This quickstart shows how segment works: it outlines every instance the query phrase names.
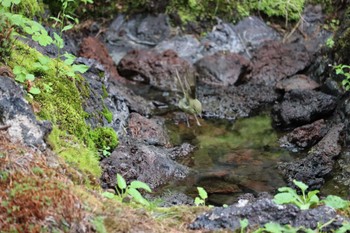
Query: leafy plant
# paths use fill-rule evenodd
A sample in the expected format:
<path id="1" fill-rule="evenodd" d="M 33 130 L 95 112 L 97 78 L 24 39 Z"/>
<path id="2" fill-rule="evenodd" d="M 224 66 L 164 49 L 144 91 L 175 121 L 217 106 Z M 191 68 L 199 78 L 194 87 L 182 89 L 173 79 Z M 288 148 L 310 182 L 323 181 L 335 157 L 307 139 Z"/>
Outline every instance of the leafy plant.
<path id="1" fill-rule="evenodd" d="M 303 195 L 298 195 L 296 191 L 296 190 L 293 189 L 289 187 L 282 187 L 277 190 L 281 193 L 279 193 L 274 196 L 274 201 L 278 204 L 285 204 L 289 203 L 297 205 L 301 210 L 309 209 L 311 206 L 316 205 L 320 203 L 320 201 L 317 195 L 320 191 L 316 190 L 306 193 L 307 188 L 308 190 L 308 186 L 302 182 L 294 180 L 293 179 L 293 183 L 301 190 L 302 194 Z"/>
<path id="2" fill-rule="evenodd" d="M 147 206 L 151 205 L 150 204 L 141 194 L 138 190 L 138 189 L 142 189 L 148 192 L 152 192 L 152 191 L 149 186 L 145 183 L 140 181 L 132 181 L 128 186 L 124 178 L 119 174 L 116 175 L 117 182 L 116 189 L 117 193 L 117 197 L 122 200 L 123 200 L 127 197 L 131 197 L 132 199 L 133 200 L 143 205 Z M 116 195 L 106 192 L 102 194 L 102 195 L 108 198 L 114 198 Z"/>
<path id="3" fill-rule="evenodd" d="M 265 232 L 276 233 L 282 233 L 280 232 L 287 233 L 297 233 L 300 229 L 301 228 L 296 228 L 289 225 L 281 225 L 278 223 L 273 222 L 269 222 L 264 225 L 264 227 L 262 227 L 253 232 L 256 233 L 261 233 Z M 313 230 L 312 232 L 314 232 Z"/>
<path id="4" fill-rule="evenodd" d="M 342 80 L 342 84 L 344 88 L 348 91 L 350 88 L 350 67 L 349 65 L 339 64 L 332 67 L 335 69 L 337 75 L 342 75 L 346 77 Z"/>
<path id="5" fill-rule="evenodd" d="M 333 41 L 333 37 L 331 37 L 327 39 L 326 42 L 326 46 L 329 48 L 333 48 L 335 44 L 334 39 Z"/>
<path id="6" fill-rule="evenodd" d="M 104 146 L 101 150 L 100 148 L 99 150 L 101 153 L 103 157 L 109 157 L 111 153 L 110 150 L 112 149 L 108 146 Z"/>
<path id="7" fill-rule="evenodd" d="M 244 233 L 249 224 L 249 223 L 248 219 L 242 219 L 244 220 L 240 220 L 240 225 L 241 229 L 240 227 L 240 233 Z"/>
<path id="8" fill-rule="evenodd" d="M 335 209 L 344 209 L 348 207 L 349 207 L 349 201 L 343 199 L 337 196 L 332 195 L 328 195 L 328 196 L 320 202 L 325 203 L 325 205 L 329 206 Z"/>
<path id="9" fill-rule="evenodd" d="M 208 197 L 207 193 L 204 188 L 200 187 L 197 187 L 198 192 L 199 196 L 197 197 L 196 197 L 194 202 L 196 206 L 201 206 L 199 205 L 205 206 L 205 201 Z"/>

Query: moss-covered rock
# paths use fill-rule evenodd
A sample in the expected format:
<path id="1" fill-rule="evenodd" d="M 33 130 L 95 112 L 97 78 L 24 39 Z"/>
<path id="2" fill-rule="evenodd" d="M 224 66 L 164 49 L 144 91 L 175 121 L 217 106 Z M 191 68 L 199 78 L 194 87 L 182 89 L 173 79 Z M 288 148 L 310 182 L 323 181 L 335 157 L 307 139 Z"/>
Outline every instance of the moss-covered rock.
<path id="1" fill-rule="evenodd" d="M 103 149 L 108 148 L 111 150 L 113 150 L 118 144 L 118 139 L 116 133 L 112 128 L 108 127 L 98 127 L 90 132 L 90 137 L 95 144 L 98 149 Z"/>

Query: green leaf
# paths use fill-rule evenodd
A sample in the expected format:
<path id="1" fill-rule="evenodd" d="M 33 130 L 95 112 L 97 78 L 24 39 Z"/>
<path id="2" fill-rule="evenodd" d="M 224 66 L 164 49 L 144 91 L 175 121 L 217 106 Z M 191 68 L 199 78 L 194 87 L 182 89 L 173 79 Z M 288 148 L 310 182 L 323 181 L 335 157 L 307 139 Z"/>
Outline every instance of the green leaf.
<path id="1" fill-rule="evenodd" d="M 54 42 L 57 47 L 62 49 L 64 46 L 64 42 L 62 38 L 56 33 L 54 33 Z"/>
<path id="2" fill-rule="evenodd" d="M 67 58 L 64 60 L 64 62 L 67 66 L 68 65 L 72 65 L 74 62 L 76 58 L 75 56 L 66 52 L 67 53 L 63 54 L 63 57 Z"/>
<path id="3" fill-rule="evenodd" d="M 35 87 L 31 87 L 28 92 L 34 95 L 40 94 L 41 92 L 39 88 Z"/>
<path id="4" fill-rule="evenodd" d="M 129 188 L 128 190 L 128 194 L 133 197 L 134 200 L 139 203 L 143 205 L 147 205 L 148 207 L 149 203 L 145 198 L 143 198 L 139 191 L 133 188 Z"/>
<path id="5" fill-rule="evenodd" d="M 90 67 L 82 64 L 78 64 L 80 65 L 72 65 L 72 68 L 74 72 L 76 72 L 85 73 L 89 68 Z"/>
<path id="6" fill-rule="evenodd" d="M 70 25 L 66 25 L 62 30 L 62 32 L 67 31 L 73 28 L 75 26 L 72 24 L 68 24 Z"/>
<path id="7" fill-rule="evenodd" d="M 21 0 L 2 0 L 1 3 L 4 7 L 10 7 L 12 3 L 13 4 L 19 4 Z"/>
<path id="8" fill-rule="evenodd" d="M 20 74 L 16 75 L 16 76 L 15 80 L 22 83 L 25 82 L 26 78 L 26 75 L 24 74 Z"/>
<path id="9" fill-rule="evenodd" d="M 125 179 L 119 174 L 117 174 L 117 184 L 118 188 L 122 189 L 122 190 L 126 189 L 127 186 L 126 183 Z"/>
<path id="10" fill-rule="evenodd" d="M 203 205 L 205 204 L 204 200 L 198 197 L 196 197 L 194 201 L 194 202 L 196 206 Z"/>
<path id="11" fill-rule="evenodd" d="M 307 190 L 308 186 L 302 182 L 301 181 L 293 180 L 293 183 L 298 187 L 304 192 Z"/>
<path id="12" fill-rule="evenodd" d="M 274 198 L 275 203 L 280 204 L 285 204 L 292 203 L 296 200 L 295 195 L 294 195 L 290 193 L 279 193 L 275 195 Z"/>
<path id="13" fill-rule="evenodd" d="M 198 193 L 199 193 L 199 197 L 204 200 L 208 198 L 207 192 L 206 192 L 204 188 L 200 187 L 197 187 Z"/>
<path id="14" fill-rule="evenodd" d="M 331 207 L 335 209 L 344 209 L 348 207 L 349 205 L 349 201 L 343 199 L 337 196 L 331 195 L 329 195 L 325 198 L 327 199 L 322 200 L 326 205 Z"/>
<path id="15" fill-rule="evenodd" d="M 350 231 L 350 223 L 348 222 L 343 222 L 343 226 L 336 230 L 335 233 L 345 233 Z"/>
<path id="16" fill-rule="evenodd" d="M 104 198 L 105 197 L 109 199 L 112 199 L 116 196 L 112 193 L 108 192 L 104 192 L 101 194 Z"/>
<path id="17" fill-rule="evenodd" d="M 32 81 L 36 80 L 35 79 L 35 76 L 32 74 L 26 74 L 25 76 L 25 80 Z"/>
<path id="18" fill-rule="evenodd" d="M 139 189 L 143 189 L 147 191 L 148 192 L 152 192 L 152 191 L 148 185 L 148 184 L 145 183 L 140 181 L 132 181 L 129 186 L 130 188 Z"/>
<path id="19" fill-rule="evenodd" d="M 244 220 L 240 220 L 240 226 L 243 231 L 249 224 L 249 223 L 248 219 L 242 219 Z"/>

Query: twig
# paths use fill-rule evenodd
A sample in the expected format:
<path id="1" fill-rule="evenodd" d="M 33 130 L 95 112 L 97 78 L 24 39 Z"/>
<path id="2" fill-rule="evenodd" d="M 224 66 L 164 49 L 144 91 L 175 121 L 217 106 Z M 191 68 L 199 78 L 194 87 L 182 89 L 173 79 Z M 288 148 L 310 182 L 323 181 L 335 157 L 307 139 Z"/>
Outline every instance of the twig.
<path id="1" fill-rule="evenodd" d="M 1 125 L 0 128 L 0 130 L 6 130 L 12 126 L 10 125 Z"/>

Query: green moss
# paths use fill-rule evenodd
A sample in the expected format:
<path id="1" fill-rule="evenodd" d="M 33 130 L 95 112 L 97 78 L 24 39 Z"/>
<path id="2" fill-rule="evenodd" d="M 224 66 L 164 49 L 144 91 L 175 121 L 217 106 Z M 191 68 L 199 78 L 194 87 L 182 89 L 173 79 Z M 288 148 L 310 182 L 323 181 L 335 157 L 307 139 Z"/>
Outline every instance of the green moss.
<path id="1" fill-rule="evenodd" d="M 102 91 L 103 95 L 102 96 L 104 99 L 108 97 L 108 93 L 106 88 L 105 85 L 102 85 Z"/>
<path id="2" fill-rule="evenodd" d="M 110 110 L 106 107 L 105 106 L 102 112 L 103 115 L 108 122 L 109 123 L 111 123 L 113 119 L 113 115 L 111 111 L 108 111 Z"/>
<path id="3" fill-rule="evenodd" d="M 98 149 L 103 149 L 109 147 L 111 151 L 112 150 L 118 145 L 118 140 L 116 132 L 112 128 L 108 127 L 99 127 L 90 132 L 90 136 L 92 140 L 95 144 Z"/>
<path id="4" fill-rule="evenodd" d="M 65 159 L 65 161 L 74 166 L 83 172 L 89 174 L 91 174 L 96 177 L 100 177 L 101 173 L 101 169 L 99 165 L 99 158 L 96 148 L 95 150 L 88 148 L 83 144 L 73 135 L 69 135 L 55 126 L 52 131 L 48 138 L 48 144 L 52 147 L 53 151 Z"/>
<path id="5" fill-rule="evenodd" d="M 28 17 L 28 18 L 32 18 L 35 16 L 40 16 L 44 11 L 44 9 L 42 1 L 38 0 L 21 0 L 19 4 L 15 6 L 16 13 L 17 12 L 18 12 Z"/>

